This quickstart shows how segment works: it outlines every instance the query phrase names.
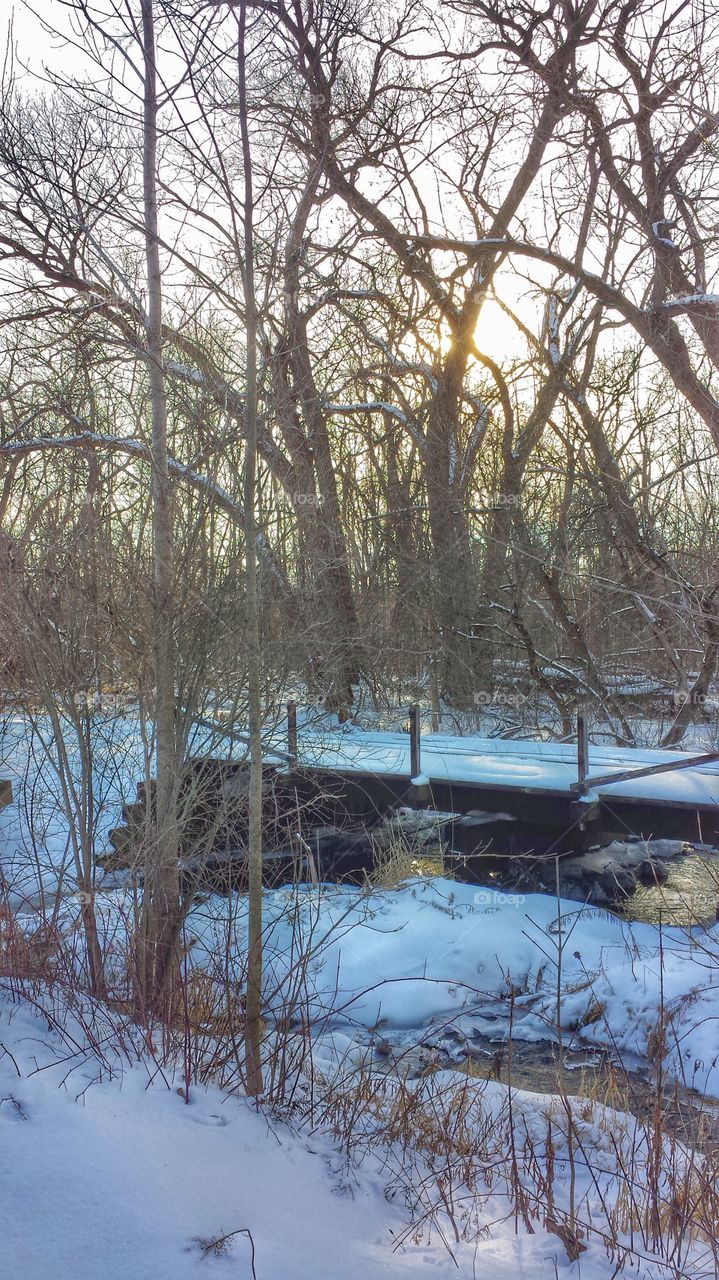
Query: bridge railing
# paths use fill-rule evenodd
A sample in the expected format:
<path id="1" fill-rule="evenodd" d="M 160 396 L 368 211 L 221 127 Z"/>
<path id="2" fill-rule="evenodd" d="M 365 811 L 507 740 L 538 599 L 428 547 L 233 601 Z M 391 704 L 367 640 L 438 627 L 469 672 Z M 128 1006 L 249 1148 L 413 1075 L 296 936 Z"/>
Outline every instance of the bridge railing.
<path id="1" fill-rule="evenodd" d="M 707 752 L 688 756 L 680 760 L 672 759 L 649 766 L 628 769 L 617 772 L 589 775 L 589 737 L 587 719 L 581 712 L 576 719 L 577 767 L 577 781 L 570 787 L 580 798 L 597 786 L 633 780 L 666 772 L 701 766 L 719 761 L 719 752 Z M 421 776 L 421 707 L 419 703 L 411 703 L 408 708 L 410 747 L 410 775 L 413 779 Z M 298 760 L 298 741 L 297 702 L 291 699 L 287 704 L 287 759 L 295 765 Z"/>

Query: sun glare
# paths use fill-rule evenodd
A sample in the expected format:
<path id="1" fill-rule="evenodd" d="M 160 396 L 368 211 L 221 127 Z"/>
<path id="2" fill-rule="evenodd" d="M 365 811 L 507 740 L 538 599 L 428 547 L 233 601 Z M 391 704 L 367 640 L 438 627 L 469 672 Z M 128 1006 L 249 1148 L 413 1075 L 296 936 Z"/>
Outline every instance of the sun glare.
<path id="1" fill-rule="evenodd" d="M 526 353 L 526 342 L 521 330 L 517 327 L 498 302 L 489 298 L 484 304 L 475 331 L 475 341 L 479 351 L 499 364 L 504 364 L 518 358 Z M 530 324 L 529 320 L 523 318 L 523 322 Z"/>

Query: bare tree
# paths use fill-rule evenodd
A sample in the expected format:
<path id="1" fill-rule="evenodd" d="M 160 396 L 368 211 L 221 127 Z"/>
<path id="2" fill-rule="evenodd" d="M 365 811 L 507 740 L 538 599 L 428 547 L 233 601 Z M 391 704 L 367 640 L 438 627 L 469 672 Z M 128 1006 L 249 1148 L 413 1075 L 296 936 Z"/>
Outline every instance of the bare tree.
<path id="1" fill-rule="evenodd" d="M 263 1087 L 261 1051 L 262 1033 L 262 900 L 263 876 L 262 785 L 263 765 L 260 632 L 256 540 L 257 462 L 257 331 L 258 321 L 254 267 L 254 220 L 253 165 L 247 89 L 247 5 L 241 2 L 238 18 L 237 47 L 237 81 L 244 179 L 242 218 L 244 234 L 243 282 L 245 295 L 246 345 L 245 471 L 244 492 L 246 527 L 245 550 L 248 654 L 248 702 L 250 745 L 250 770 L 248 807 L 248 951 L 246 1013 L 246 1088 L 253 1097 L 261 1094 Z"/>

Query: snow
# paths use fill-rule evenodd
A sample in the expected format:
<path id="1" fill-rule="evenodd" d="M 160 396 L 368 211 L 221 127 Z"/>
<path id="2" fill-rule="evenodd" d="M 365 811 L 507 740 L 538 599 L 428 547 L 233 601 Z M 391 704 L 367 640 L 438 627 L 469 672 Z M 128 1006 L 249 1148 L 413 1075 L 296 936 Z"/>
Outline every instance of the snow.
<path id="1" fill-rule="evenodd" d="M 580 1280 L 611 1280 L 617 1255 L 605 1252 L 601 1238 L 606 1213 L 624 1188 L 631 1155 L 631 1192 L 637 1213 L 647 1197 L 640 1180 L 652 1154 L 644 1129 L 631 1117 L 585 1101 L 572 1107 L 574 1200 L 580 1223 L 591 1223 L 597 1235 L 587 1237 L 580 1270 L 571 1265 L 552 1223 L 567 1207 L 569 1174 L 567 1114 L 558 1098 L 512 1089 L 512 1112 L 506 1086 L 439 1071 L 414 1085 L 410 1100 L 451 1143 L 459 1098 L 464 1109 L 464 1145 L 472 1134 L 472 1156 L 407 1150 L 406 1142 L 376 1134 L 382 1108 L 398 1097 L 397 1081 L 377 1075 L 374 1105 L 354 1110 L 351 1153 L 327 1126 L 298 1120 L 292 1129 L 276 1112 L 210 1086 L 191 1085 L 187 1099 L 181 1069 L 157 1061 L 142 1045 L 140 1030 L 126 1023 L 127 1056 L 94 1053 L 81 1021 L 70 1014 L 51 1031 L 41 1012 L 44 993 L 36 1010 L 0 991 L 0 1138 L 3 1156 L 0 1189 L 3 1274 L 43 1280 L 193 1280 L 218 1273 L 269 1280 L 361 1280 L 365 1277 L 414 1280 L 419 1276 L 530 1280 L 564 1271 Z M 308 1070 L 317 1099 L 328 1081 L 331 1095 L 351 1097 L 359 1061 L 351 1043 L 338 1034 L 325 1036 Z M 531 1226 L 514 1213 L 507 1192 L 511 1162 L 507 1124 L 512 1123 L 518 1172 L 530 1203 L 547 1171 L 547 1142 L 552 1134 L 552 1213 L 539 1209 Z M 677 1272 L 653 1259 L 637 1232 L 633 1241 L 642 1280 L 666 1280 Z M 682 1244 L 681 1275 L 706 1275 L 707 1249 Z M 237 1231 L 227 1258 L 202 1257 L 197 1243 Z M 437 1192 L 467 1237 L 454 1241 Z M 435 1229 L 421 1226 L 422 1211 L 429 1203 L 436 1214 Z M 459 1174 L 469 1167 L 473 1186 L 469 1196 Z M 676 1177 L 685 1158 L 680 1148 L 672 1157 Z"/>
<path id="2" fill-rule="evenodd" d="M 474 783 L 497 788 L 539 789 L 567 795 L 577 780 L 577 749 L 575 745 L 541 741 L 518 741 L 427 734 L 421 738 L 421 769 L 430 782 Z M 409 735 L 365 731 L 348 724 L 332 732 L 304 730 L 299 739 L 300 764 L 321 768 L 411 776 Z M 596 790 L 598 795 L 622 796 L 640 800 L 670 800 L 676 803 L 715 807 L 719 801 L 719 761 L 708 764 L 618 783 L 605 783 Z M 589 777 L 687 759 L 687 753 L 676 751 L 589 746 Z"/>
<path id="3" fill-rule="evenodd" d="M 561 357 L 559 341 L 559 322 L 557 300 L 556 295 L 550 295 L 547 308 L 547 319 L 548 349 L 551 363 L 555 368 L 559 365 Z"/>
<path id="4" fill-rule="evenodd" d="M 25 894 L 34 902 L 74 879 L 74 858 L 56 751 L 47 721 L 37 716 L 32 723 L 21 715 L 4 717 L 2 724 L 2 776 L 12 780 L 16 802 L 0 812 L 0 864 L 16 895 Z M 567 797 L 578 778 L 576 745 L 553 742 L 457 737 L 434 733 L 422 735 L 420 772 L 415 784 L 425 786 L 437 782 L 473 783 L 506 791 L 536 789 Z M 135 784 L 145 776 L 145 749 L 137 718 L 120 707 L 113 714 L 92 716 L 96 770 L 93 778 L 97 850 L 106 849 L 108 832 L 119 823 L 122 804 L 135 798 Z M 364 730 L 352 725 L 319 728 L 302 722 L 299 734 L 299 757 L 301 765 L 359 773 L 393 774 L 411 779 L 410 735 Z M 719 761 L 715 763 L 618 783 L 606 782 L 587 795 L 590 801 L 596 794 L 714 807 L 719 800 Z M 626 770 L 686 759 L 686 753 L 643 748 L 632 750 L 592 745 L 589 750 L 589 778 Z M 220 732 L 197 730 L 208 741 L 196 743 L 196 750 L 210 748 L 236 758 L 239 749 Z M 68 718 L 66 747 L 72 768 L 79 769 L 80 750 Z M 287 740 L 280 734 L 268 737 L 268 759 L 274 745 L 281 764 Z"/>
<path id="5" fill-rule="evenodd" d="M 695 305 L 702 306 L 719 306 L 719 295 L 715 294 L 698 292 L 684 295 L 680 295 L 665 301 L 661 305 L 661 309 L 666 310 L 677 309 L 681 309 Z"/>
<path id="6" fill-rule="evenodd" d="M 497 1167 L 507 1160 L 505 1087 L 438 1070 L 417 1086 L 436 1107 L 443 1091 L 467 1087 L 494 1134 L 495 1183 L 484 1190 L 469 1239 L 446 1247 L 438 1233 L 409 1229 L 408 1199 L 431 1186 L 398 1143 L 364 1147 L 361 1161 L 340 1153 L 340 1138 L 312 1121 L 289 1125 L 270 1107 L 255 1108 L 241 1095 L 194 1083 L 186 1106 L 182 1060 L 159 1063 L 124 1013 L 93 1010 L 94 1050 L 75 1015 L 65 1010 L 59 1032 L 0 978 L 0 1215 L 3 1274 L 42 1280 L 188 1280 L 216 1271 L 251 1277 L 249 1238 L 235 1236 L 228 1259 L 202 1258 L 196 1241 L 244 1228 L 252 1232 L 258 1280 L 344 1280 L 493 1275 L 494 1280 L 531 1280 L 559 1269 L 580 1277 L 542 1214 L 528 1231 L 513 1215 Z M 628 924 L 606 912 L 543 895 L 508 894 L 448 880 L 415 878 L 392 890 L 300 885 L 265 892 L 265 991 L 269 1047 L 281 1018 L 293 1042 L 312 1043 L 312 1090 L 351 1090 L 358 1071 L 377 1070 L 378 1044 L 458 1053 L 478 1035 L 531 1041 L 556 1037 L 557 990 L 564 1042 L 610 1050 L 638 1063 L 649 1061 L 662 1014 L 670 1031 L 665 1067 L 675 1078 L 719 1095 L 719 931 Z M 32 736 L 20 717 L 5 724 L 4 774 L 13 766 L 16 804 L 0 813 L 3 870 L 22 879 L 23 928 L 34 929 L 42 895 L 73 879 L 72 855 L 51 741 L 39 721 Z M 424 737 L 421 783 L 442 768 L 474 773 L 480 767 L 531 786 L 535 777 L 576 777 L 575 747 Z M 242 985 L 246 950 L 246 898 L 212 896 L 194 903 L 186 925 L 188 967 L 219 977 L 227 955 L 232 977 Z M 615 1134 L 637 1149 L 632 1118 L 611 1112 L 590 1115 L 582 1103 L 582 1141 L 594 1164 L 576 1167 L 576 1190 L 584 1217 L 601 1222 L 600 1198 L 616 1194 Z M 100 839 L 143 772 L 142 738 L 130 716 L 103 718 L 106 749 L 96 781 Z M 368 767 L 409 768 L 408 736 L 303 729 L 302 749 Z M 558 1099 L 511 1090 L 518 1140 L 545 1141 L 549 1115 L 557 1151 L 557 1202 L 566 1203 L 567 1176 Z M 110 888 L 95 898 L 101 938 L 120 955 L 130 893 Z M 592 1238 L 581 1260 L 581 1280 L 610 1280 L 616 1264 Z M 57 926 L 76 941 L 77 901 L 67 897 L 58 906 Z M 625 767 L 626 752 L 592 748 L 592 768 Z M 642 1280 L 669 1280 L 658 1261 L 643 1261 Z M 128 1053 L 110 1049 L 112 1025 L 121 1025 Z M 357 1120 L 371 1134 L 375 1116 L 369 1108 Z M 34 998 L 47 1004 L 58 996 L 34 989 Z M 390 1098 L 397 1083 L 384 1077 Z"/>
<path id="7" fill-rule="evenodd" d="M 61 714 L 65 749 L 74 787 L 64 792 L 62 763 L 49 720 L 43 716 L 4 716 L 1 727 L 0 744 L 3 777 L 12 781 L 13 803 L 0 811 L 0 871 L 10 887 L 12 903 L 47 908 L 58 890 L 74 891 L 77 871 L 67 808 L 69 798 L 76 823 L 83 798 L 80 776 L 81 745 L 73 729 L 71 718 Z M 109 831 L 118 825 L 123 803 L 135 797 L 135 784 L 145 776 L 145 747 L 136 715 L 111 713 L 91 716 L 95 762 L 92 781 L 97 852 L 105 849 Z"/>
<path id="8" fill-rule="evenodd" d="M 509 990 L 515 990 L 514 1034 L 529 1040 L 554 1035 L 556 973 L 557 905 L 552 896 L 500 894 L 458 882 L 419 880 L 397 890 L 368 892 L 350 887 L 266 892 L 268 990 L 277 1015 L 292 977 L 287 958 L 301 942 L 311 955 L 306 998 L 318 1031 L 328 1022 L 366 1037 L 378 1023 L 416 1041 L 451 1019 L 477 1032 L 489 1028 L 506 1035 Z M 562 1029 L 587 1044 L 613 1046 L 645 1058 L 665 999 L 672 1007 L 675 1034 L 669 1064 L 675 1075 L 692 1079 L 719 1096 L 719 944 L 716 930 L 659 930 L 652 924 L 630 924 L 598 909 L 586 910 L 567 900 L 560 907 L 569 932 L 562 962 Z M 0 812 L 0 864 L 15 908 L 27 912 L 30 928 L 37 924 L 36 912 L 51 912 L 56 892 L 66 897 L 64 922 L 71 931 L 77 914 L 75 863 L 52 744 L 39 721 L 30 735 L 25 719 L 5 722 L 3 774 L 13 780 L 15 802 Z M 492 779 L 505 786 L 566 785 L 576 777 L 576 749 L 571 745 L 446 738 L 429 734 L 422 739 L 422 773 L 413 780 L 419 787 L 439 777 Z M 142 739 L 131 716 L 92 717 L 103 748 L 94 781 L 98 844 L 101 850 L 145 767 Z M 320 733 L 304 726 L 299 740 L 305 761 L 410 773 L 408 734 L 369 733 L 345 728 Z M 197 941 L 191 952 L 194 964 L 203 965 L 224 952 L 225 932 L 233 929 L 232 948 L 241 981 L 245 900 L 214 897 L 193 907 L 187 927 Z M 109 881 L 97 900 L 106 936 L 115 938 L 126 903 Z M 591 770 L 625 767 L 627 757 L 649 763 L 664 753 L 591 748 Z M 707 788 L 715 789 L 718 765 L 642 780 L 642 785 L 705 779 Z M 69 740 L 66 744 L 73 768 L 78 760 Z M 587 1020 L 597 1006 L 604 1012 L 598 1021 Z"/>
<path id="9" fill-rule="evenodd" d="M 678 248 L 675 242 L 670 236 L 661 235 L 661 227 L 669 225 L 664 219 L 652 222 L 652 232 L 654 237 L 661 243 L 674 249 Z"/>
<path id="10" fill-rule="evenodd" d="M 0 1007 L 0 1099 L 0 1128 L 4 1171 L 0 1203 L 3 1275 L 44 1280 L 193 1280 L 228 1268 L 211 1258 L 201 1261 L 192 1241 L 244 1227 L 252 1231 L 259 1280 L 317 1280 L 318 1276 L 355 1280 L 362 1276 L 409 1277 L 427 1263 L 438 1278 L 457 1272 L 442 1247 L 409 1248 L 405 1254 L 392 1255 L 392 1232 L 402 1229 L 402 1215 L 386 1203 L 378 1180 L 368 1177 L 352 1196 L 338 1193 L 339 1178 L 326 1168 L 333 1151 L 321 1138 L 310 1144 L 241 1100 L 225 1097 L 216 1088 L 193 1089 L 188 1107 L 175 1091 L 181 1080 L 170 1073 L 167 1087 L 147 1060 L 124 1070 L 119 1080 L 87 1086 L 94 1064 L 85 1062 L 63 1083 L 69 1069 L 61 1049 L 38 1017 L 6 1004 Z M 232 1251 L 230 1275 L 250 1277 L 250 1242 L 238 1236 Z"/>
<path id="11" fill-rule="evenodd" d="M 203 375 L 198 369 L 187 366 L 180 362 L 173 360 L 165 361 L 165 367 L 169 372 L 174 373 L 186 380 L 194 383 L 198 385 L 204 385 L 206 380 Z"/>
<path id="12" fill-rule="evenodd" d="M 380 413 L 386 413 L 407 426 L 408 422 L 407 415 L 400 409 L 388 402 L 374 400 L 341 403 L 335 402 L 327 402 L 324 406 L 326 412 L 330 414 L 353 414 L 359 412 Z"/>
<path id="13" fill-rule="evenodd" d="M 338 1028 L 364 1042 L 378 1029 L 406 1044 L 441 1036 L 449 1025 L 466 1036 L 487 1031 L 501 1039 L 508 1035 L 511 1002 L 512 1036 L 532 1042 L 555 1037 L 559 942 L 561 946 L 561 1031 L 577 1041 L 646 1059 L 662 1013 L 671 1017 L 672 1040 L 665 1066 L 676 1077 L 719 1098 L 719 929 L 687 931 L 624 921 L 608 912 L 567 901 L 540 894 L 510 894 L 449 880 L 417 878 L 397 889 L 370 892 L 350 887 L 279 889 L 265 893 L 267 989 L 270 1009 L 280 1019 L 296 995 L 296 958 L 300 951 L 310 957 L 301 1006 L 317 1032 Z M 194 964 L 211 967 L 212 955 L 224 955 L 229 928 L 231 949 L 238 957 L 245 952 L 245 903 L 234 903 L 230 922 L 225 899 L 213 898 L 193 909 L 188 925 Z"/>

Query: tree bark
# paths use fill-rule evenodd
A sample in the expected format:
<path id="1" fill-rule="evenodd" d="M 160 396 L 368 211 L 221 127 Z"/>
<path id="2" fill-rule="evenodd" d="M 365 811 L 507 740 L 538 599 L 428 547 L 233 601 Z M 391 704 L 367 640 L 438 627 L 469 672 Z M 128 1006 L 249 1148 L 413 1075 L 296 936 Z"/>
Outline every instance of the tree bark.
<path id="1" fill-rule="evenodd" d="M 254 222 L 251 143 L 249 129 L 246 72 L 246 36 L 247 4 L 243 2 L 239 10 L 237 69 L 244 183 L 242 217 L 244 233 L 244 253 L 243 276 L 246 324 L 246 379 L 244 496 L 246 528 L 245 550 L 250 761 L 248 832 L 248 943 L 245 1021 L 245 1069 L 247 1094 L 257 1096 L 263 1092 L 262 1049 L 262 976 L 263 956 L 262 933 L 262 756 L 261 659 L 256 541 L 257 531 L 255 508 L 256 502 L 258 418 L 257 389 L 257 349 L 258 315 L 254 281 Z"/>
<path id="2" fill-rule="evenodd" d="M 143 911 L 143 939 L 141 973 L 142 997 L 147 1012 L 161 1013 L 177 941 L 180 912 L 177 799 L 178 752 L 175 691 L 176 683 L 176 653 L 173 612 L 174 539 L 173 530 L 173 497 L 168 463 L 166 390 L 163 363 L 162 322 L 163 294 L 158 232 L 157 177 L 158 106 L 154 12 L 152 0 L 141 0 L 144 77 L 143 112 L 143 183 L 145 250 L 147 278 L 146 336 L 152 424 L 151 435 L 154 605 L 154 658 L 156 765 L 155 809 L 152 841 L 146 853 Z"/>

